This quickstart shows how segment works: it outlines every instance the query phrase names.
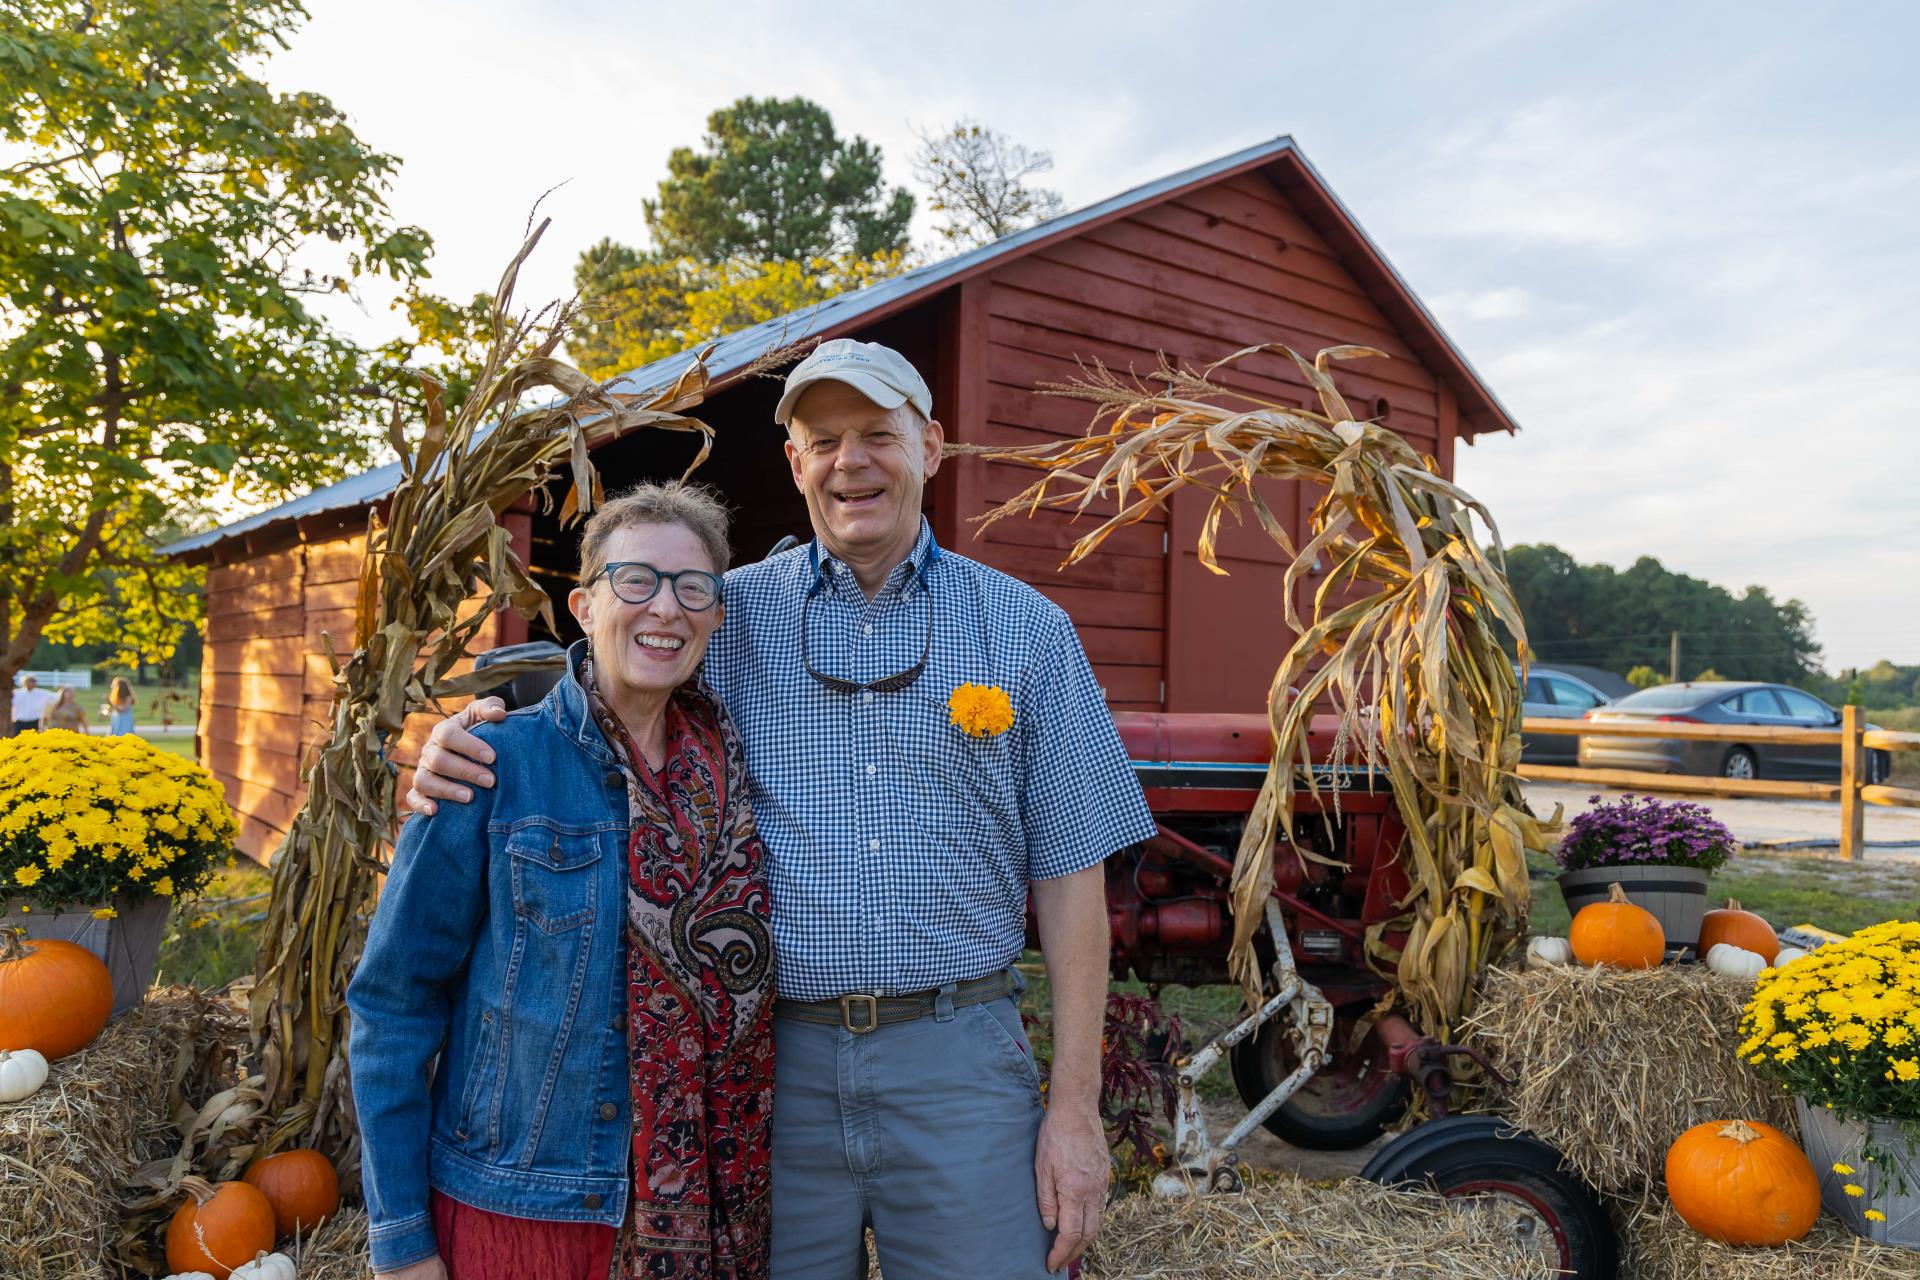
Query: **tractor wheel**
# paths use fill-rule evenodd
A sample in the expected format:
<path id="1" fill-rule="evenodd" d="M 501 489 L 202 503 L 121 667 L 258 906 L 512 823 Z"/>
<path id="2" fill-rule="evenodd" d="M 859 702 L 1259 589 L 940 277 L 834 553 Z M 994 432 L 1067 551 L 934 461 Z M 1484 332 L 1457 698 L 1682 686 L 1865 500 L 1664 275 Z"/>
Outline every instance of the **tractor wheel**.
<path id="1" fill-rule="evenodd" d="M 1264 1122 L 1264 1128 L 1293 1146 L 1317 1150 L 1351 1150 L 1367 1145 L 1398 1119 L 1408 1106 L 1409 1086 L 1404 1077 L 1387 1071 L 1384 1049 L 1377 1038 L 1369 1035 L 1353 1052 L 1344 1052 L 1354 1024 L 1345 1015 L 1337 1016 L 1330 1043 L 1335 1056 Z M 1276 1018 L 1232 1049 L 1230 1060 L 1231 1076 L 1242 1099 L 1251 1110 L 1297 1065 L 1285 1020 Z"/>
<path id="2" fill-rule="evenodd" d="M 1617 1241 L 1609 1218 L 1593 1191 L 1565 1167 L 1559 1151 L 1492 1116 L 1464 1115 L 1429 1121 L 1398 1137 L 1375 1155 L 1360 1176 L 1388 1185 L 1425 1185 L 1451 1198 L 1473 1198 L 1523 1242 L 1537 1248 L 1547 1263 L 1580 1280 L 1614 1280 L 1618 1261 Z"/>

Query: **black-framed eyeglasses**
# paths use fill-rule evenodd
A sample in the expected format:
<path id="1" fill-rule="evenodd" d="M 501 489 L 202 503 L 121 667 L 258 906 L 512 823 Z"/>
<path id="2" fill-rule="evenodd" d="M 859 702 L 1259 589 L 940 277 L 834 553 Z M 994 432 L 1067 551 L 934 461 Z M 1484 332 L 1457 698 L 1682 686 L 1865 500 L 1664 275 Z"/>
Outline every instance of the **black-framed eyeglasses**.
<path id="1" fill-rule="evenodd" d="M 933 632 L 933 597 L 929 591 L 927 629 L 922 652 L 917 662 L 905 670 L 868 682 L 857 682 L 819 672 L 810 662 L 808 639 L 808 616 L 814 596 L 811 592 L 803 602 L 801 625 L 801 658 L 806 673 L 829 690 L 849 694 L 865 691 L 889 693 L 905 690 L 914 684 L 925 671 L 929 659 Z"/>
<path id="2" fill-rule="evenodd" d="M 590 586 L 602 577 L 607 579 L 616 597 L 629 604 L 644 604 L 658 593 L 663 582 L 670 583 L 674 597 L 683 608 L 692 612 L 703 612 L 723 600 L 723 583 L 720 577 L 710 572 L 692 569 L 668 572 L 643 562 L 612 562 L 602 567 L 586 584 Z"/>

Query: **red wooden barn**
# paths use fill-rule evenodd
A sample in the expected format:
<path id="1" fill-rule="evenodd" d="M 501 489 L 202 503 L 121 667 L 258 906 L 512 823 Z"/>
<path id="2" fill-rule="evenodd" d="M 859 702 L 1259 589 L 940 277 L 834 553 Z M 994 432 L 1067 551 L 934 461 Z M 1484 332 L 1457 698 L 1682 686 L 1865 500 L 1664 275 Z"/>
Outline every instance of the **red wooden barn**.
<path id="1" fill-rule="evenodd" d="M 1161 353 L 1198 366 L 1256 342 L 1283 341 L 1306 353 L 1337 343 L 1369 343 L 1394 357 L 1348 364 L 1336 377 L 1357 414 L 1386 422 L 1451 473 L 1455 441 L 1514 426 L 1505 410 L 1291 140 L 1283 137 L 1165 178 L 983 247 L 722 339 L 709 358 L 713 388 L 698 414 L 717 430 L 718 446 L 700 474 L 737 507 L 736 560 L 756 559 L 784 534 L 808 532 L 771 417 L 780 383 L 743 374 L 753 359 L 783 341 L 848 336 L 891 344 L 915 362 L 934 389 L 936 415 L 954 441 L 1030 442 L 1085 432 L 1089 405 L 1035 394 L 1035 384 L 1072 378 L 1079 357 L 1146 371 Z M 978 539 L 966 520 L 1024 487 L 1032 472 L 968 459 L 947 462 L 932 484 L 927 511 L 941 543 L 1028 580 L 1070 612 L 1114 708 L 1190 711 L 1257 709 L 1288 638 L 1277 587 L 1284 564 L 1276 546 L 1253 526 L 1231 531 L 1224 542 L 1225 579 L 1199 568 L 1193 549 L 1205 496 L 1178 496 L 1170 520 L 1124 530 L 1086 564 L 1057 570 L 1077 531 L 1061 513 L 1000 522 Z M 399 476 L 395 463 L 171 547 L 173 554 L 210 565 L 198 748 L 243 819 L 242 849 L 264 859 L 284 834 L 300 801 L 299 756 L 327 716 L 330 684 L 320 635 L 347 636 L 369 509 L 382 503 Z M 644 432 L 602 445 L 594 455 L 611 492 L 636 480 L 679 475 L 694 448 L 687 438 Z M 518 510 L 504 517 L 558 605 L 575 563 L 575 535 L 549 516 Z M 1279 356 L 1241 363 L 1227 380 L 1300 405 L 1313 404 L 1298 373 Z M 669 382 L 686 364 L 682 356 L 626 375 L 616 384 L 633 391 Z M 1274 486 L 1274 510 L 1300 531 L 1312 499 L 1293 486 Z M 497 644 L 527 638 L 524 623 L 499 621 Z M 410 762 L 419 722 L 396 756 Z"/>

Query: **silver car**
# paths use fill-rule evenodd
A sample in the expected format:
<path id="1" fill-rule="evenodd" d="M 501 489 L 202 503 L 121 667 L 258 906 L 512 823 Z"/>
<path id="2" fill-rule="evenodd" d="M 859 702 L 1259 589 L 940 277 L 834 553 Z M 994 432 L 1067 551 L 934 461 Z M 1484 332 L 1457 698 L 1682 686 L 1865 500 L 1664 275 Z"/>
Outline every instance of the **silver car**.
<path id="1" fill-rule="evenodd" d="M 1838 781 L 1841 769 L 1839 745 L 1818 744 L 1595 737 L 1579 739 L 1578 762 L 1583 766 L 1754 779 Z M 1730 726 L 1838 727 L 1841 714 L 1815 696 L 1785 685 L 1749 682 L 1687 682 L 1645 689 L 1586 715 L 1591 722 L 1647 721 Z M 1886 751 L 1870 750 L 1865 761 L 1866 782 L 1882 782 L 1890 773 L 1891 757 Z"/>
<path id="2" fill-rule="evenodd" d="M 1592 710 L 1609 704 L 1609 699 L 1591 684 L 1571 674 L 1534 667 L 1527 675 L 1523 692 L 1523 715 L 1527 718 L 1579 720 Z M 1579 737 L 1561 734 L 1525 734 L 1523 738 L 1523 762 L 1530 764 L 1573 766 L 1578 762 Z"/>

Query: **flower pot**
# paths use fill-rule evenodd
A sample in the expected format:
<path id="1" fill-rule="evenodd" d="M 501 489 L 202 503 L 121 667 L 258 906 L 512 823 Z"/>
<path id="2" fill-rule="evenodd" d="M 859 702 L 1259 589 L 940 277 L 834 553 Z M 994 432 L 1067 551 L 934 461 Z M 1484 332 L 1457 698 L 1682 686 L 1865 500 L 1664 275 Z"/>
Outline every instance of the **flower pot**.
<path id="1" fill-rule="evenodd" d="M 1871 1123 L 1843 1118 L 1823 1106 L 1795 1098 L 1804 1149 L 1820 1179 L 1823 1207 L 1856 1234 L 1876 1242 L 1920 1250 L 1920 1124 L 1875 1118 Z M 1853 1197 L 1843 1189 L 1849 1184 L 1862 1188 L 1863 1194 Z M 1841 1175 L 1832 1169 L 1836 1163 L 1850 1167 L 1855 1172 Z M 1867 1210 L 1877 1210 L 1885 1219 L 1877 1221 L 1866 1218 Z"/>
<path id="2" fill-rule="evenodd" d="M 8 903 L 5 921 L 9 927 L 24 928 L 27 937 L 68 940 L 87 948 L 106 963 L 114 983 L 113 1017 L 142 1004 L 153 977 L 159 945 L 163 935 L 172 898 L 155 895 L 131 902 L 122 897 L 113 902 L 117 915 L 104 919 L 94 917 L 92 908 L 79 908 L 61 913 L 22 912 L 19 901 Z"/>
<path id="3" fill-rule="evenodd" d="M 1652 913 L 1661 925 L 1668 949 L 1696 946 L 1706 908 L 1707 873 L 1700 868 L 1653 865 L 1623 865 L 1588 868 L 1565 872 L 1557 880 L 1570 916 L 1589 904 L 1607 900 L 1610 884 L 1620 883 L 1629 901 Z"/>

